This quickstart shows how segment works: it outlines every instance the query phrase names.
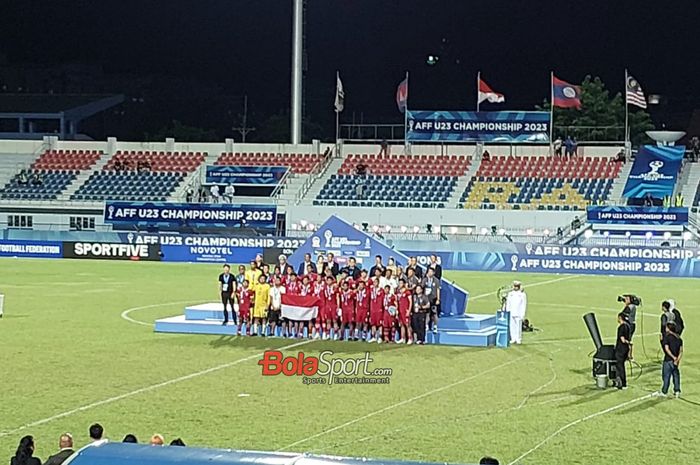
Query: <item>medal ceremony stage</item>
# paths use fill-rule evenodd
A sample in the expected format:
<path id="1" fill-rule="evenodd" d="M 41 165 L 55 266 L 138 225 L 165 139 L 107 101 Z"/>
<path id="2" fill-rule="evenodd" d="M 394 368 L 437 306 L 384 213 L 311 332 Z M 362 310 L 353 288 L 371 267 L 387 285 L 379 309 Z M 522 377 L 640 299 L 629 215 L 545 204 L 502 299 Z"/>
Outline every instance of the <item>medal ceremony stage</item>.
<path id="1" fill-rule="evenodd" d="M 457 316 L 445 316 L 440 318 L 437 333 L 426 332 L 426 343 L 436 344 L 480 347 L 495 346 L 496 342 L 496 315 L 476 314 L 465 314 Z M 187 306 L 183 315 L 160 319 L 155 321 L 155 332 L 167 333 L 224 335 L 233 336 L 237 334 L 238 326 L 231 323 L 223 327 L 223 305 L 219 303 L 204 303 L 197 305 Z M 242 335 L 247 334 L 247 328 L 243 324 Z M 278 327 L 276 336 L 280 336 Z"/>

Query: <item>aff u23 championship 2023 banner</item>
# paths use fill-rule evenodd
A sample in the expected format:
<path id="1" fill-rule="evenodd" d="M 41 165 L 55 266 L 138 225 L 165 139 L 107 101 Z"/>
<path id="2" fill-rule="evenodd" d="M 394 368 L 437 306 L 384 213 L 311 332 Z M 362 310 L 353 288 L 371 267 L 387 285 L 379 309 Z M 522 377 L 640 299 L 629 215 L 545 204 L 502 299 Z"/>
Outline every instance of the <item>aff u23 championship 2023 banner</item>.
<path id="1" fill-rule="evenodd" d="M 639 151 L 636 156 L 629 176 L 623 192 L 623 197 L 635 199 L 643 198 L 649 194 L 655 198 L 661 198 L 673 195 L 675 185 L 678 179 L 685 150 L 685 146 L 661 146 L 645 145 Z"/>
<path id="2" fill-rule="evenodd" d="M 175 203 L 163 202 L 139 202 L 107 201 L 105 205 L 104 218 L 105 223 L 136 224 L 146 226 L 200 226 L 230 228 L 237 228 L 274 229 L 276 225 L 276 205 L 202 204 Z"/>
<path id="3" fill-rule="evenodd" d="M 275 185 L 279 184 L 289 169 L 286 167 L 262 166 L 206 166 L 206 182 L 212 184 L 258 185 Z"/>
<path id="4" fill-rule="evenodd" d="M 407 133 L 406 137 L 408 141 L 510 142 L 548 142 L 551 122 L 550 112 L 506 111 L 486 112 L 452 111 L 407 111 Z"/>

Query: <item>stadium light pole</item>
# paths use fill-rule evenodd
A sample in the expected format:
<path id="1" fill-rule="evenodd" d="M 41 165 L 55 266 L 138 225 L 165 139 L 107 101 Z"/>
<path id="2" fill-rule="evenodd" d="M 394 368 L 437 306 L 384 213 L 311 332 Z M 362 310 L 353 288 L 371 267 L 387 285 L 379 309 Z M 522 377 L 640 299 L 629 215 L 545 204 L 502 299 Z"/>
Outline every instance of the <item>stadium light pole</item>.
<path id="1" fill-rule="evenodd" d="M 291 90 L 291 144 L 301 144 L 302 124 L 302 70 L 303 38 L 303 8 L 304 0 L 293 0 L 293 27 L 292 50 L 292 67 Z"/>

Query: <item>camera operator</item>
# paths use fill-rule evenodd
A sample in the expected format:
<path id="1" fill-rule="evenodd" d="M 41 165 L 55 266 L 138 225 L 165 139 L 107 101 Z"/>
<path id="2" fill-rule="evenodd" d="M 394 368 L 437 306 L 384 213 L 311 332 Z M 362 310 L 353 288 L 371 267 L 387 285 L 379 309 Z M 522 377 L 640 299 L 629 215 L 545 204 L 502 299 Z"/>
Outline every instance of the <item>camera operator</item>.
<path id="1" fill-rule="evenodd" d="M 628 322 L 630 326 L 630 341 L 635 333 L 636 327 L 636 321 L 637 303 L 638 301 L 636 297 L 628 294 L 628 295 L 621 296 L 623 301 L 625 305 L 622 311 L 625 315 Z M 618 301 L 620 301 L 620 297 L 618 297 Z"/>
<path id="2" fill-rule="evenodd" d="M 668 323 L 675 323 L 675 315 L 672 311 L 672 301 L 667 300 L 662 302 L 661 307 L 662 312 L 660 320 L 661 321 L 659 338 L 662 344 L 663 349 L 663 341 Z"/>
<path id="3" fill-rule="evenodd" d="M 618 324 L 617 335 L 614 350 L 616 362 L 616 372 L 617 376 L 616 385 L 618 389 L 627 389 L 627 383 L 625 363 L 629 355 L 630 349 L 630 326 L 627 321 L 624 313 L 620 312 L 618 315 Z"/>

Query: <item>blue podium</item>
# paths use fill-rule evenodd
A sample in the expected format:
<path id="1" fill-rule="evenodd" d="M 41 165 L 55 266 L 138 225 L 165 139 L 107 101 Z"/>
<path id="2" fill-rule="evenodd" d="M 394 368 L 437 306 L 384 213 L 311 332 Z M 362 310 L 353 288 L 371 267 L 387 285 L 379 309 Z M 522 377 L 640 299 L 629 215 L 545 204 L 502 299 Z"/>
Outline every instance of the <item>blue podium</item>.
<path id="1" fill-rule="evenodd" d="M 497 310 L 496 315 L 496 346 L 501 348 L 505 348 L 509 347 L 510 334 L 509 333 L 510 316 L 510 312 L 501 310 Z"/>

